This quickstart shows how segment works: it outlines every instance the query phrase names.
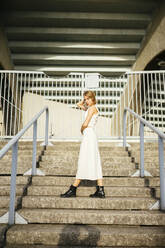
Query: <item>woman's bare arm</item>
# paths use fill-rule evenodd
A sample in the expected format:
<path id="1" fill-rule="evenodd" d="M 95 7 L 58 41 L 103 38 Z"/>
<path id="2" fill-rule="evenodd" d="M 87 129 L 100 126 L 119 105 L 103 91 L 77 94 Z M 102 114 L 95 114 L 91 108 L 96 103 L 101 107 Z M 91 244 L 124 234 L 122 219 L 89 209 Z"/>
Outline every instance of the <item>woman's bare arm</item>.
<path id="1" fill-rule="evenodd" d="M 77 105 L 79 108 L 85 111 L 88 109 L 85 107 L 85 103 L 83 99 L 82 101 L 78 102 Z"/>

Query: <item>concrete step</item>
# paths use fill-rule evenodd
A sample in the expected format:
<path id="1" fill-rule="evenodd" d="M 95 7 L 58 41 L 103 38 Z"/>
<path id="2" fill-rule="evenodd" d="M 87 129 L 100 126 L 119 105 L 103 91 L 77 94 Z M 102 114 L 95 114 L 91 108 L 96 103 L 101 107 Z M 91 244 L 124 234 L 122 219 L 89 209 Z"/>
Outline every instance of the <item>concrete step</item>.
<path id="1" fill-rule="evenodd" d="M 144 165 L 145 169 L 149 169 L 149 168 L 153 169 L 151 168 L 155 169 L 157 169 L 155 168 L 159 169 L 159 163 L 157 162 L 146 162 L 144 159 Z M 135 166 L 138 166 L 140 169 L 140 162 L 135 164 L 137 165 Z"/>
<path id="2" fill-rule="evenodd" d="M 56 167 L 52 168 L 48 166 L 44 165 L 42 166 L 40 166 L 40 170 L 43 172 L 47 175 L 60 175 L 71 176 L 75 176 L 77 171 L 77 168 L 70 168 L 60 167 L 62 168 Z M 115 167 L 117 168 L 103 168 L 103 175 L 106 176 L 130 176 L 134 174 L 136 170 L 135 169 L 131 167 L 127 168 L 119 168 Z M 22 175 L 27 171 L 33 167 L 29 164 L 30 165 L 22 166 L 18 166 L 17 170 L 17 174 L 22 174 Z M 7 175 L 11 174 L 11 166 L 1 167 L 1 175 Z"/>
<path id="3" fill-rule="evenodd" d="M 69 169 L 57 168 L 53 168 L 49 167 L 45 168 L 46 167 L 40 167 L 41 170 L 47 175 L 60 175 L 71 176 L 75 176 L 76 174 L 77 169 L 67 168 Z M 136 171 L 136 170 L 132 168 L 129 169 L 125 168 L 121 169 L 119 168 L 111 169 L 111 168 L 109 169 L 105 168 L 107 169 L 103 169 L 103 175 L 106 176 L 111 176 L 116 177 L 118 176 L 122 177 L 129 176 L 133 175 Z M 18 168 L 18 172 L 24 172 L 24 170 L 20 168 L 20 171 Z"/>
<path id="4" fill-rule="evenodd" d="M 60 245 L 56 246 L 57 245 L 53 246 L 55 245 L 51 246 L 53 245 L 24 245 L 26 244 L 20 245 L 9 245 L 9 244 L 3 248 L 70 248 L 70 246 L 65 246 L 61 245 L 63 246 Z M 86 248 L 90 246 L 84 246 L 80 245 L 82 246 L 74 246 L 74 248 Z M 165 248 L 165 246 L 158 246 L 160 247 L 156 246 L 157 247 L 153 246 L 151 247 L 154 248 Z M 125 248 L 135 248 L 135 247 L 135 246 L 125 246 L 123 247 Z M 121 247 L 117 246 L 113 246 L 113 248 L 124 248 L 122 247 L 120 246 Z M 109 246 L 104 246 L 104 248 L 112 248 L 112 245 L 111 247 Z M 145 246 L 140 246 L 140 248 L 146 248 L 146 246 L 144 247 Z M 101 248 L 101 246 L 97 246 L 97 248 Z M 96 248 L 96 245 L 95 247 L 91 246 L 93 247 L 91 248 Z M 136 245 L 136 248 L 137 248 L 137 247 Z"/>
<path id="5" fill-rule="evenodd" d="M 7 208 L 9 207 L 10 197 L 8 196 L 0 196 L 0 209 Z M 20 197 L 18 196 L 16 196 L 15 206 L 16 206 L 18 201 L 19 201 Z"/>
<path id="6" fill-rule="evenodd" d="M 138 187 L 110 187 L 106 186 L 104 188 L 106 196 L 110 196 L 115 197 L 119 196 L 124 197 L 124 196 L 127 197 L 150 197 L 151 195 L 151 190 L 150 188 Z M 66 192 L 68 189 L 68 187 L 66 186 L 41 186 L 43 187 L 37 186 L 30 186 L 28 189 L 28 196 L 47 196 L 51 195 L 58 196 L 62 193 Z M 79 196 L 88 196 L 96 191 L 96 188 L 94 187 L 81 187 L 81 186 L 77 188 L 77 192 L 76 195 Z"/>
<path id="7" fill-rule="evenodd" d="M 148 185 L 150 187 L 160 187 L 160 178 L 158 177 L 152 177 L 148 178 L 144 181 L 146 181 L 146 185 Z"/>
<path id="8" fill-rule="evenodd" d="M 8 212 L 9 209 L 7 208 L 0 208 L 0 216 L 1 216 Z M 1 227 L 1 223 L 0 225 Z"/>
<path id="9" fill-rule="evenodd" d="M 63 246 L 67 245 L 73 247 L 77 246 L 75 245 L 88 247 L 91 246 L 96 247 L 100 246 L 102 247 L 109 246 L 113 247 L 116 246 L 120 247 L 129 246 L 141 247 L 144 246 L 148 247 L 159 246 L 163 246 L 165 243 L 165 236 L 164 227 L 124 227 L 112 226 L 108 229 L 106 225 L 68 225 L 58 225 L 54 224 L 46 225 L 28 224 L 30 225 L 17 225 L 13 226 L 8 230 L 7 235 L 7 245 L 11 244 L 14 245 L 16 244 L 21 245 L 25 244 L 26 245 L 36 244 L 49 245 L 59 245 Z"/>
<path id="10" fill-rule="evenodd" d="M 158 187 L 156 187 L 152 189 L 153 191 L 153 195 L 154 193 L 155 198 L 160 198 L 160 188 Z"/>
<path id="11" fill-rule="evenodd" d="M 50 156 L 61 157 L 61 156 L 65 158 L 68 157 L 78 157 L 79 153 L 79 151 L 66 151 L 65 153 L 62 151 L 56 151 L 55 149 L 53 150 L 48 150 L 44 151 L 44 153 L 46 156 Z M 107 150 L 108 151 L 101 150 L 100 153 L 101 157 L 112 157 L 112 155 L 115 156 L 120 156 L 125 157 L 123 156 L 127 157 L 128 156 L 128 152 L 123 150 L 119 150 L 113 151 L 113 154 L 112 154 Z"/>
<path id="12" fill-rule="evenodd" d="M 155 164 L 153 163 L 158 164 L 159 164 L 159 157 L 158 156 L 154 157 L 150 156 L 152 157 L 149 156 L 148 157 L 144 157 L 144 162 L 146 163 L 150 163 Z M 140 156 L 135 156 L 137 157 L 133 157 L 135 158 L 134 161 L 138 163 L 140 163 Z M 165 162 L 165 159 L 164 160 Z"/>
<path id="13" fill-rule="evenodd" d="M 16 184 L 23 185 L 27 184 L 28 182 L 28 177 L 26 176 L 17 176 L 16 179 Z M 4 186 L 5 185 L 10 185 L 11 179 L 11 177 L 9 176 L 0 176 L 0 185 Z"/>
<path id="14" fill-rule="evenodd" d="M 158 145 L 156 144 L 149 143 L 151 144 L 144 144 L 144 151 L 149 151 L 147 152 L 156 151 L 154 152 L 158 151 Z M 140 144 L 135 144 L 133 145 L 132 143 L 130 148 L 129 146 L 129 150 L 132 151 L 139 152 L 140 150 Z M 165 148 L 164 149 L 165 151 Z"/>
<path id="15" fill-rule="evenodd" d="M 27 156 L 28 155 L 32 155 L 33 151 L 33 149 L 29 150 L 18 150 L 18 156 L 23 155 Z M 12 152 L 10 149 L 5 156 L 8 156 L 6 155 L 11 156 L 12 156 Z M 37 152 L 37 154 L 41 154 L 42 150 L 43 149 L 38 149 Z"/>
<path id="16" fill-rule="evenodd" d="M 148 226 L 165 226 L 165 213 L 158 211 L 135 211 L 123 210 L 125 211 L 117 210 L 94 210 L 68 209 L 22 209 L 18 211 L 21 216 L 27 220 L 29 224 L 35 223 L 46 224 L 72 224 L 77 223 L 81 224 L 110 225 L 123 225 L 128 226 L 126 225 L 141 226 L 139 225 Z"/>
<path id="17" fill-rule="evenodd" d="M 27 149 L 33 149 L 33 143 L 28 143 L 24 142 L 26 143 L 22 143 L 20 144 L 19 142 L 18 146 L 18 150 L 20 149 L 24 149 L 22 150 Z M 37 143 L 37 149 L 41 149 L 39 150 L 44 149 L 44 146 L 41 146 L 40 143 Z M 0 147 L 1 150 L 6 144 L 2 144 L 1 142 Z M 10 151 L 13 149 L 11 148 L 9 151 Z"/>
<path id="18" fill-rule="evenodd" d="M 64 161 L 59 159 L 60 160 L 54 161 L 41 161 L 40 163 L 40 167 L 46 168 L 44 167 L 53 168 L 61 168 L 66 169 L 70 168 L 77 169 L 78 163 L 78 159 L 77 161 L 73 160 Z M 131 168 L 135 168 L 135 163 L 130 162 L 132 161 L 127 162 L 127 161 L 120 162 L 116 161 L 112 162 L 113 161 L 105 160 L 101 159 L 102 168 Z"/>
<path id="19" fill-rule="evenodd" d="M 72 184 L 75 179 L 75 177 L 69 177 L 51 176 L 34 176 L 32 180 L 32 185 L 49 186 L 68 186 L 71 184 Z M 146 185 L 145 182 L 144 178 L 140 178 L 122 177 L 111 177 L 109 178 L 103 178 L 104 187 L 105 186 L 135 186 L 142 187 Z M 96 181 L 82 180 L 81 184 L 79 185 L 93 186 L 91 185 L 95 186 L 96 185 Z M 159 179 L 159 178 L 148 178 L 149 182 L 147 182 L 147 186 L 149 184 L 151 184 L 152 187 L 153 185 L 154 184 L 149 181 L 152 179 L 152 180 L 154 179 L 154 182 L 156 185 L 157 186 Z"/>
<path id="20" fill-rule="evenodd" d="M 18 165 L 17 170 L 17 174 L 22 175 L 27 171 L 32 168 L 32 166 L 29 162 L 29 164 L 23 166 L 19 165 L 21 166 Z M 11 173 L 11 165 L 7 166 L 5 168 L 5 166 L 1 168 L 1 175 L 10 175 Z"/>
<path id="21" fill-rule="evenodd" d="M 5 236 L 5 232 L 7 229 L 7 224 L 0 224 L 0 247 L 4 247 L 2 245 L 4 244 Z"/>
<path id="22" fill-rule="evenodd" d="M 32 154 L 30 155 L 18 155 L 17 159 L 18 163 L 19 163 L 29 160 L 27 161 L 32 161 Z M 1 160 L 2 164 L 4 162 L 6 162 L 10 163 L 12 161 L 12 157 L 9 155 L 4 156 Z M 38 159 L 40 154 L 38 153 L 36 157 L 37 161 Z"/>
<path id="23" fill-rule="evenodd" d="M 42 161 L 46 161 L 50 162 L 49 161 L 53 162 L 54 161 L 59 162 L 57 161 L 62 162 L 70 162 L 70 159 L 72 163 L 74 161 L 76 162 L 78 161 L 78 157 L 69 157 L 64 155 L 64 158 L 63 156 L 59 157 L 49 155 L 48 157 L 47 155 L 42 157 Z M 129 157 L 122 157 L 120 156 L 116 157 L 112 155 L 114 157 L 107 157 L 109 158 L 102 157 L 101 159 L 102 163 L 110 162 L 115 163 L 115 162 L 120 163 L 129 163 L 131 162 L 131 158 Z"/>
<path id="24" fill-rule="evenodd" d="M 151 174 L 153 178 L 154 177 L 159 177 L 160 173 L 159 172 L 159 168 L 153 167 L 149 168 L 151 167 L 147 166 L 149 167 L 145 166 L 145 170 Z M 140 169 L 140 166 L 139 167 Z"/>
<path id="25" fill-rule="evenodd" d="M 46 151 L 59 151 L 63 152 L 68 151 L 79 151 L 80 149 L 80 145 L 70 145 L 66 146 L 62 145 L 64 146 L 60 145 L 62 146 L 48 146 L 46 149 Z M 103 151 L 110 151 L 108 152 L 117 151 L 125 151 L 125 148 L 121 147 L 109 146 L 111 147 L 107 146 L 99 146 L 99 150 L 100 152 Z"/>
<path id="26" fill-rule="evenodd" d="M 134 197 L 136 198 L 130 197 L 131 198 L 127 197 L 128 198 L 122 197 L 107 197 L 104 199 L 95 199 L 87 197 L 66 198 L 62 198 L 59 196 L 25 196 L 24 198 L 23 196 L 22 207 L 25 208 L 45 208 L 50 209 L 54 208 L 81 209 L 99 209 L 130 210 L 147 210 L 151 207 L 152 207 L 155 202 L 157 201 L 151 198 L 144 197 L 146 198 Z"/>
<path id="27" fill-rule="evenodd" d="M 3 186 L 4 185 L 1 186 L 0 184 L 0 196 L 9 196 L 10 194 L 10 186 L 5 186 L 7 185 Z M 24 185 L 17 185 L 16 188 L 16 195 L 20 195 L 19 196 L 23 194 Z"/>
<path id="28" fill-rule="evenodd" d="M 64 142 L 66 141 L 52 141 L 50 142 L 54 145 L 52 147 L 64 147 L 75 146 L 73 147 L 80 146 L 81 144 L 81 142 L 77 142 L 76 140 L 76 142 L 68 141 Z M 118 145 L 122 143 L 120 142 L 108 142 L 110 141 L 106 142 L 101 142 L 99 141 L 98 143 L 99 147 L 104 147 L 115 148 L 113 147 L 117 148 L 121 149 L 122 148 L 123 150 L 123 147 L 119 147 Z M 51 149 L 51 146 L 46 147 L 49 149 L 50 147 Z"/>
<path id="29" fill-rule="evenodd" d="M 152 158 L 160 156 L 159 155 L 159 154 L 158 150 L 155 151 L 153 150 L 149 151 L 148 150 L 145 154 L 144 152 L 144 158 L 152 157 Z M 131 150 L 131 152 L 130 150 L 131 156 L 140 157 L 140 151 Z"/>

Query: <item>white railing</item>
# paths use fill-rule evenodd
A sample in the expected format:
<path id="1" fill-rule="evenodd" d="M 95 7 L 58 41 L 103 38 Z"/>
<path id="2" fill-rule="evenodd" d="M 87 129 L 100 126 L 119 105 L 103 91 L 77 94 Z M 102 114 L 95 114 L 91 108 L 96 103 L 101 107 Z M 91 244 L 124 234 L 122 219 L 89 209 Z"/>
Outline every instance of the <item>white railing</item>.
<path id="1" fill-rule="evenodd" d="M 97 85 L 91 86 L 87 85 L 86 77 L 86 73 L 71 73 L 63 77 L 52 78 L 41 72 L 23 71 L 0 71 L 0 124 L 0 133 L 1 137 L 13 137 L 36 112 L 43 106 L 48 103 L 51 117 L 55 112 L 58 117 L 58 121 L 52 117 L 50 122 L 53 138 L 80 138 L 80 133 L 79 129 L 82 121 L 83 115 L 76 109 L 76 102 L 81 99 L 85 90 L 90 89 L 96 91 L 97 104 L 100 111 L 100 115 L 99 122 L 97 126 L 98 137 L 104 139 L 115 137 L 122 137 L 122 122 L 123 118 L 122 114 L 125 107 L 129 107 L 164 133 L 165 129 L 165 71 L 154 71 L 132 72 L 127 73 L 120 77 L 107 78 L 97 73 L 98 81 Z M 138 136 L 139 125 L 134 116 L 128 116 L 127 125 L 127 136 L 134 137 Z M 154 136 L 152 132 L 145 127 L 145 136 Z M 73 118 L 75 123 L 67 121 L 64 116 Z M 31 137 L 32 130 L 28 132 L 28 137 Z M 42 136 L 43 130 L 39 130 L 40 134 L 39 137 Z M 61 109 L 59 113 L 57 109 Z"/>
<path id="2" fill-rule="evenodd" d="M 146 126 L 154 132 L 158 137 L 159 158 L 160 186 L 160 203 L 158 202 L 160 205 L 160 209 L 164 211 L 165 209 L 165 178 L 164 159 L 164 146 L 165 134 L 157 129 L 147 121 L 129 108 L 125 108 L 124 110 L 123 119 L 123 147 L 126 147 L 126 116 L 127 112 L 135 117 L 140 123 L 140 128 L 139 132 L 140 138 L 140 177 L 144 177 L 145 176 L 145 172 L 144 155 L 144 125 Z"/>

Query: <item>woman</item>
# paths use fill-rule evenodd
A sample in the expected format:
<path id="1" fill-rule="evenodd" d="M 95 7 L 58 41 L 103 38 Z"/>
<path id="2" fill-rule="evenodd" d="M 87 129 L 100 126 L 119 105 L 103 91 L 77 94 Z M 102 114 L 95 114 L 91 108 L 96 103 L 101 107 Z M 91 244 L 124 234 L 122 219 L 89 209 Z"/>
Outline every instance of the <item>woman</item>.
<path id="1" fill-rule="evenodd" d="M 75 181 L 74 182 L 66 193 L 62 194 L 61 193 L 61 197 L 76 197 L 76 191 L 79 184 L 82 179 L 93 180 L 97 180 L 96 192 L 95 193 L 90 195 L 90 197 L 94 197 L 105 198 L 104 188 L 102 180 L 102 172 L 100 156 L 99 152 L 98 147 L 97 137 L 94 129 L 98 118 L 99 112 L 95 104 L 96 104 L 95 93 L 91 91 L 85 91 L 83 95 L 84 96 L 84 100 L 77 103 L 77 106 L 81 109 L 85 111 L 85 120 L 81 127 L 81 132 L 83 135 L 82 141 L 81 143 L 79 156 L 78 163 L 78 168 Z"/>

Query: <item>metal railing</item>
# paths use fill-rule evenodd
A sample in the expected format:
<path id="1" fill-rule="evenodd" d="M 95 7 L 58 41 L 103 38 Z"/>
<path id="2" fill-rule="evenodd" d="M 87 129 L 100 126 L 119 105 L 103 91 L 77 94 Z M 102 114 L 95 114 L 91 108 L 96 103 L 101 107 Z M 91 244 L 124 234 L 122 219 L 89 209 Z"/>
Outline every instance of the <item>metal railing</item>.
<path id="1" fill-rule="evenodd" d="M 46 115 L 45 132 L 45 141 L 44 145 L 47 146 L 48 144 L 48 130 L 49 118 L 49 114 L 48 107 L 44 107 L 39 113 L 35 115 L 31 121 L 15 136 L 0 150 L 0 160 L 6 154 L 11 147 L 12 147 L 12 162 L 11 175 L 10 194 L 9 216 L 8 220 L 8 224 L 14 224 L 15 220 L 15 208 L 16 188 L 16 183 L 17 167 L 18 147 L 18 142 L 19 140 L 26 131 L 33 125 L 33 146 L 32 165 L 32 175 L 36 175 L 36 162 L 37 142 L 37 121 L 42 114 L 46 111 Z"/>
<path id="2" fill-rule="evenodd" d="M 99 74 L 97 80 L 90 79 L 90 84 L 87 79 L 88 73 L 71 73 L 65 76 L 57 77 L 50 77 L 43 72 L 31 71 L 0 70 L 0 120 L 3 124 L 1 134 L 1 138 L 11 138 L 31 119 L 34 113 L 32 108 L 29 112 L 29 102 L 35 102 L 35 107 L 39 112 L 41 104 L 49 106 L 50 116 L 50 123 L 54 134 L 54 139 L 65 139 L 66 137 L 72 139 L 80 139 L 80 134 L 79 130 L 80 122 L 68 123 L 62 118 L 67 115 L 77 115 L 77 118 L 81 119 L 76 108 L 76 103 L 82 99 L 84 90 L 89 89 L 95 91 L 96 95 L 97 105 L 99 109 L 100 115 L 98 122 L 98 135 L 99 139 L 105 139 L 115 137 L 122 138 L 122 131 L 123 111 L 125 107 L 130 108 L 161 131 L 165 132 L 165 71 L 136 71 L 128 72 L 121 76 L 111 77 L 105 77 Z M 132 137 L 137 137 L 137 123 L 134 116 L 129 116 L 128 123 L 127 136 Z M 154 136 L 152 132 L 145 128 L 145 137 Z M 43 137 L 42 126 L 40 124 L 39 133 L 39 137 Z M 26 133 L 26 137 L 31 139 L 32 129 Z M 60 105 L 61 110 L 59 114 L 57 109 Z M 58 115 L 58 120 L 53 117 Z M 107 130 L 104 133 L 99 130 Z M 96 80 L 96 84 L 91 84 Z"/>
<path id="3" fill-rule="evenodd" d="M 123 147 L 126 147 L 126 117 L 127 111 L 136 118 L 140 121 L 140 176 L 143 177 L 144 177 L 144 125 L 151 129 L 153 131 L 158 135 L 159 153 L 159 159 L 160 177 L 160 208 L 161 210 L 165 210 L 165 178 L 164 159 L 164 145 L 163 141 L 165 138 L 165 134 L 157 129 L 147 121 L 141 117 L 136 113 L 132 110 L 128 108 L 126 108 L 124 109 L 123 122 Z"/>

